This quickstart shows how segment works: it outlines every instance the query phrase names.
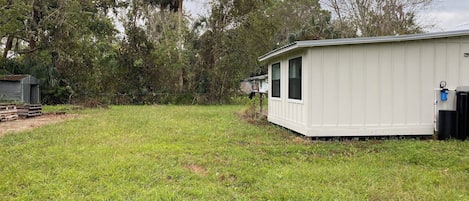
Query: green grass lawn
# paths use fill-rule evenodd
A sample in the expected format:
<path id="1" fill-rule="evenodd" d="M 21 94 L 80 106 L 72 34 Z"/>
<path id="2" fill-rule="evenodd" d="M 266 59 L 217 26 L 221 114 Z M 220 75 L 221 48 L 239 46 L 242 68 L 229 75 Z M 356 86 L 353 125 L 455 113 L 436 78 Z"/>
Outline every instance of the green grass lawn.
<path id="1" fill-rule="evenodd" d="M 28 132 L 6 135 L 0 139 L 0 200 L 469 200 L 469 141 L 427 141 L 405 140 L 330 142 L 317 142 L 304 140 L 280 128 L 269 125 L 250 125 L 239 119 L 233 112 L 242 110 L 243 106 L 113 106 L 107 110 L 91 110 L 79 111 L 83 117 L 58 124 L 45 126 Z"/>

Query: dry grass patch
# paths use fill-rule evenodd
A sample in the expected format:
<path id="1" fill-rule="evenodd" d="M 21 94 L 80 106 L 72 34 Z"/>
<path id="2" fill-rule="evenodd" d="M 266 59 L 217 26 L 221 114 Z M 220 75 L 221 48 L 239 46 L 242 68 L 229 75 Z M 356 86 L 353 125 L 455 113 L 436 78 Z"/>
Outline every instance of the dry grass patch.
<path id="1" fill-rule="evenodd" d="M 78 117 L 79 116 L 75 114 L 53 113 L 45 113 L 41 116 L 28 118 L 21 118 L 13 121 L 1 122 L 0 123 L 0 137 L 4 136 L 6 134 L 16 133 L 19 132 L 31 130 L 40 127 L 44 125 L 53 124 L 65 121 L 69 119 L 73 119 Z"/>
<path id="2" fill-rule="evenodd" d="M 207 169 L 201 166 L 194 164 L 190 164 L 188 165 L 184 165 L 183 167 L 188 170 L 191 171 L 191 172 L 201 176 L 207 176 L 208 172 Z"/>

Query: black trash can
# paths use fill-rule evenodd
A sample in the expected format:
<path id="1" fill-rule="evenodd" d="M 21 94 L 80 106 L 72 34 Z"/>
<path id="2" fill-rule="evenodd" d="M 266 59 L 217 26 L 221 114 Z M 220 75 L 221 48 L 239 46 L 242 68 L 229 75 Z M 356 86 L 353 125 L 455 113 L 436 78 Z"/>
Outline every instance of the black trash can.
<path id="1" fill-rule="evenodd" d="M 464 140 L 469 137 L 469 86 L 460 86 L 456 88 L 457 101 L 456 110 L 457 113 L 456 118 L 456 138 L 462 140 Z"/>
<path id="2" fill-rule="evenodd" d="M 456 111 L 452 110 L 440 110 L 439 112 L 438 127 L 438 140 L 445 140 L 456 137 Z"/>

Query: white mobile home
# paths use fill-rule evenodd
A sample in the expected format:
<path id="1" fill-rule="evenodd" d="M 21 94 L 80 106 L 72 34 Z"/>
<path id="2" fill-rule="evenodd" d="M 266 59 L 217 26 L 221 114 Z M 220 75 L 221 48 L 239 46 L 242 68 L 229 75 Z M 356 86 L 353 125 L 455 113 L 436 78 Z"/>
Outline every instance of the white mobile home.
<path id="1" fill-rule="evenodd" d="M 458 86 L 469 85 L 469 30 L 458 31 L 384 37 L 299 41 L 272 51 L 260 57 L 259 60 L 269 63 L 269 71 L 268 75 L 270 84 L 268 110 L 268 120 L 273 123 L 290 129 L 307 136 L 373 136 L 406 135 L 433 135 L 439 109 L 454 109 L 455 101 L 454 89 Z M 439 100 L 440 81 L 445 81 L 450 92 L 447 101 Z"/>
<path id="2" fill-rule="evenodd" d="M 247 78 L 242 81 L 240 87 L 242 92 L 246 93 L 244 94 L 249 94 L 253 92 L 262 93 L 267 93 L 269 87 L 268 82 L 268 78 L 267 74 L 263 74 L 265 75 L 261 75 Z"/>

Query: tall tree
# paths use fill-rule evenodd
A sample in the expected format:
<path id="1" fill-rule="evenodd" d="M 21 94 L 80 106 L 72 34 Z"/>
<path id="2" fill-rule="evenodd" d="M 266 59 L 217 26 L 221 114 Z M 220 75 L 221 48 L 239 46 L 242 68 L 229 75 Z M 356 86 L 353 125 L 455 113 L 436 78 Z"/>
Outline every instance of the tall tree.
<path id="1" fill-rule="evenodd" d="M 331 13 L 328 11 L 323 9 L 318 0 L 298 0 L 294 1 L 274 1 L 275 3 L 271 13 L 276 22 L 278 31 L 277 40 L 279 40 L 281 44 L 289 43 L 298 40 L 316 39 L 340 38 L 345 37 L 334 29 L 331 19 Z"/>
<path id="2" fill-rule="evenodd" d="M 338 21 L 339 25 L 343 26 L 347 24 L 351 25 L 357 33 L 363 36 L 379 36 L 401 34 L 419 33 L 423 31 L 423 27 L 417 23 L 417 12 L 425 8 L 431 4 L 433 0 L 325 0 L 324 2 L 332 9 Z"/>
<path id="3" fill-rule="evenodd" d="M 107 17 L 108 10 L 117 6 L 118 2 L 114 0 L 83 1 L 79 0 L 45 0 L 41 1 L 35 0 L 30 1 L 19 0 L 0 2 L 0 12 L 9 14 L 9 21 L 0 21 L 1 38 L 7 37 L 7 44 L 3 50 L 4 55 L 14 55 L 9 59 L 14 59 L 23 63 L 22 73 L 31 73 L 43 80 L 43 97 L 49 100 L 58 99 L 54 98 L 48 99 L 51 96 L 66 96 L 67 90 L 62 90 L 68 87 L 74 91 L 88 93 L 84 91 L 92 87 L 85 87 L 87 83 L 94 83 L 93 89 L 100 89 L 93 80 L 100 74 L 95 74 L 98 60 L 100 51 L 95 51 L 98 45 L 91 44 L 111 44 L 115 33 L 113 22 Z M 18 70 L 12 69 L 9 73 L 16 73 Z"/>
<path id="4" fill-rule="evenodd" d="M 237 89 L 239 80 L 243 79 L 251 74 L 266 73 L 266 69 L 257 61 L 257 57 L 281 45 L 287 44 L 293 40 L 314 39 L 330 38 L 334 36 L 334 31 L 330 22 L 330 13 L 322 9 L 317 0 L 309 0 L 287 1 L 278 0 L 252 1 L 218 0 L 213 2 L 210 16 L 195 25 L 204 25 L 204 31 L 199 40 L 198 52 L 200 69 L 195 77 L 199 79 L 198 91 L 206 93 L 209 97 L 210 102 L 223 102 L 225 98 L 230 96 Z"/>

